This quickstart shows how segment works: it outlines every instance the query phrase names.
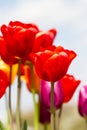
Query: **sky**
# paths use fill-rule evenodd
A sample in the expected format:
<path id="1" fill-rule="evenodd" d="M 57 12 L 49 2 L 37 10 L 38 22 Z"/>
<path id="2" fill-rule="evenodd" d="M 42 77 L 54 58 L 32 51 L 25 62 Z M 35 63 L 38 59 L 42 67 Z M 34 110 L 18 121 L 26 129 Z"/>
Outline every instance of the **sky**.
<path id="1" fill-rule="evenodd" d="M 0 0 L 0 27 L 3 23 L 4 24 L 8 25 L 9 21 L 13 21 L 17 20 L 23 22 L 29 23 L 31 22 L 37 24 L 41 30 L 47 30 L 52 28 L 56 28 L 57 32 L 57 35 L 55 39 L 54 44 L 58 46 L 59 45 L 63 46 L 65 48 L 73 50 L 77 53 L 77 57 L 76 58 L 72 63 L 69 68 L 68 73 L 73 74 L 76 78 L 81 80 L 81 84 L 80 85 L 73 97 L 71 101 L 71 103 L 74 101 L 78 102 L 77 101 L 79 89 L 84 85 L 87 84 L 87 62 L 86 58 L 87 54 L 87 0 Z M 5 107 L 3 102 L 4 98 L 0 101 L 0 109 L 3 109 L 3 105 Z M 26 90 L 23 90 L 24 94 L 27 95 L 27 98 L 30 98 L 31 100 L 30 93 L 28 97 L 28 93 L 26 94 Z M 25 106 L 25 101 L 26 99 L 24 97 L 22 107 Z M 30 99 L 31 105 L 32 103 Z M 14 91 L 14 86 L 13 89 Z"/>

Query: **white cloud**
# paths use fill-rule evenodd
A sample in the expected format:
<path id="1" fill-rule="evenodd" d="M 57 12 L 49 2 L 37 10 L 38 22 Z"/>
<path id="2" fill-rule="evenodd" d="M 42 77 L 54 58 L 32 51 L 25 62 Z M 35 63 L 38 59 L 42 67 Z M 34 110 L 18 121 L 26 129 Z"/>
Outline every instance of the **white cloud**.
<path id="1" fill-rule="evenodd" d="M 44 0 L 44 1 L 37 2 L 33 3 L 35 2 L 30 2 L 30 3 L 27 1 L 23 3 L 19 4 L 19 6 L 17 6 L 16 12 L 15 12 L 17 16 L 21 17 L 25 16 L 26 18 L 31 17 L 29 18 L 37 19 L 38 17 L 41 18 L 47 18 L 44 20 L 48 21 L 47 20 L 49 21 L 50 20 L 54 21 L 52 20 L 59 20 L 60 22 L 69 21 L 69 20 L 72 21 L 76 18 L 77 19 L 82 15 L 80 14 L 84 14 L 84 9 L 85 5 L 84 2 L 81 1 L 73 5 L 72 3 L 72 5 L 64 4 L 62 0 L 57 1 L 55 0 L 49 0 L 51 1 L 47 0 L 49 1 Z M 85 9 L 87 10 L 86 7 Z"/>
<path id="2" fill-rule="evenodd" d="M 76 2 L 72 2 L 72 4 L 69 2 L 64 2 L 64 0 L 46 0 L 42 1 L 38 0 L 37 1 L 19 0 L 18 4 L 15 6 L 15 10 L 13 7 L 13 10 L 9 8 L 9 10 L 2 10 L 0 15 L 2 20 L 0 21 L 7 21 L 13 19 L 13 20 L 18 19 L 25 21 L 34 21 L 41 22 L 41 23 L 46 25 L 47 24 L 64 24 L 68 22 L 68 23 L 72 24 L 77 27 L 80 26 L 78 29 L 83 28 L 85 25 L 87 28 L 87 18 L 85 17 L 86 15 L 87 10 L 86 6 L 87 4 L 86 0 L 80 0 Z M 7 11 L 7 15 L 6 13 Z"/>

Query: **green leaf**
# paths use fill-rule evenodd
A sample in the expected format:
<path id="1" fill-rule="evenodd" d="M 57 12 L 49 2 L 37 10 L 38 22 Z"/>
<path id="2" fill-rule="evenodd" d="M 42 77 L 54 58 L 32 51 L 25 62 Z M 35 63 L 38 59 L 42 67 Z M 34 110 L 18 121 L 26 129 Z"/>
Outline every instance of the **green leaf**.
<path id="1" fill-rule="evenodd" d="M 27 130 L 27 121 L 25 119 L 23 126 L 23 130 Z"/>
<path id="2" fill-rule="evenodd" d="M 3 123 L 0 121 L 0 130 L 6 130 L 6 129 Z"/>

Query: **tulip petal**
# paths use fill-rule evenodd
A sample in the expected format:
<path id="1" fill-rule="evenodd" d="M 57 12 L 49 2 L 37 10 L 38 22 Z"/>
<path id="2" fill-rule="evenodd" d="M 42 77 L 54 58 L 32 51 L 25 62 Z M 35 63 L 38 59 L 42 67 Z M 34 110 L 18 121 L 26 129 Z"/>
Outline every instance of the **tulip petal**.
<path id="1" fill-rule="evenodd" d="M 85 117 L 86 115 L 87 117 L 87 86 L 83 86 L 80 91 L 79 95 L 78 106 L 78 110 L 81 116 Z"/>
<path id="2" fill-rule="evenodd" d="M 49 109 L 50 109 L 51 105 L 51 83 L 43 80 L 41 80 L 41 86 L 40 97 L 40 101 L 43 105 L 45 107 Z M 56 109 L 60 108 L 63 102 L 63 97 L 64 99 L 63 94 L 62 87 L 61 86 L 61 82 L 57 81 L 59 82 L 55 82 L 54 85 L 54 105 Z"/>

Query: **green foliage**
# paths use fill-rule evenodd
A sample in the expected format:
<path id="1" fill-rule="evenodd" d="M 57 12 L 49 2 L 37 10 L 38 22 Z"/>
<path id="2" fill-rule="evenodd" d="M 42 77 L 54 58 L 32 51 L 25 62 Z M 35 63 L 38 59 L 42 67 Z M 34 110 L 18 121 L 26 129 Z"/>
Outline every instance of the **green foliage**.
<path id="1" fill-rule="evenodd" d="M 0 121 L 0 130 L 6 130 L 6 129 L 3 123 Z"/>
<path id="2" fill-rule="evenodd" d="M 27 121 L 25 119 L 23 126 L 23 130 L 27 130 Z"/>

